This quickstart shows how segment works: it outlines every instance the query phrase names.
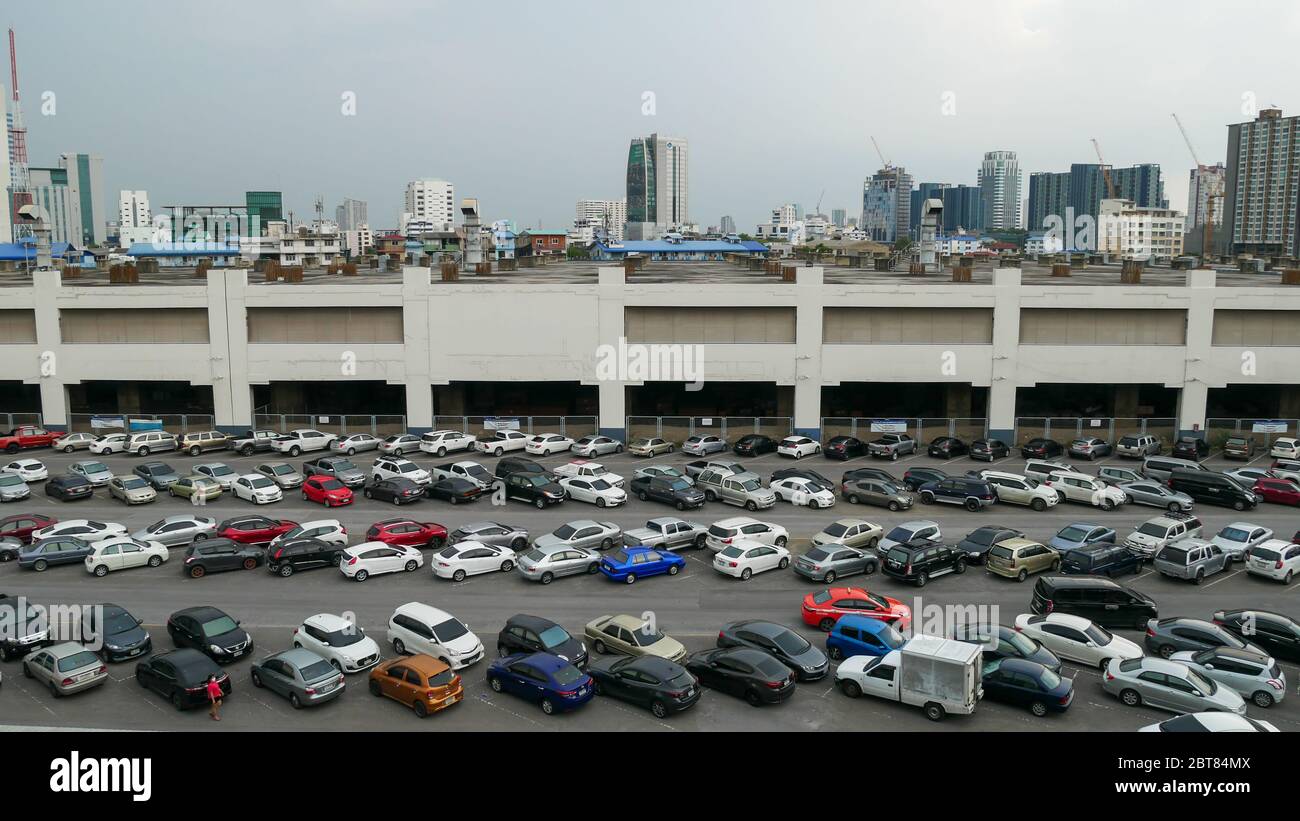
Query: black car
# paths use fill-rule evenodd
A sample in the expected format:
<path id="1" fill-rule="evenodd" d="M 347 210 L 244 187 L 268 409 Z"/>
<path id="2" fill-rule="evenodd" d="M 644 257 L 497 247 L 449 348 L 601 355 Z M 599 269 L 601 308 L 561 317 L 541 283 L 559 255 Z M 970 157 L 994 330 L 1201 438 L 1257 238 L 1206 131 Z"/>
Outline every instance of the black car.
<path id="1" fill-rule="evenodd" d="M 1038 437 L 1028 440 L 1021 449 L 1021 456 L 1026 459 L 1032 458 L 1045 459 L 1064 455 L 1064 447 L 1053 439 Z"/>
<path id="2" fill-rule="evenodd" d="M 97 637 L 101 643 L 100 657 L 109 662 L 119 662 L 150 653 L 152 649 L 151 635 L 142 626 L 142 621 L 120 606 L 108 603 L 86 608 L 83 622 L 87 637 Z"/>
<path id="3" fill-rule="evenodd" d="M 133 473 L 147 482 L 156 490 L 165 490 L 180 478 L 176 471 L 168 464 L 158 461 L 141 463 L 133 468 Z"/>
<path id="4" fill-rule="evenodd" d="M 1020 659 L 1004 659 L 984 665 L 981 679 L 984 697 L 1016 706 L 1028 707 L 1032 714 L 1041 717 L 1051 712 L 1065 712 L 1074 698 L 1073 680 L 1062 678 L 1059 673 L 1034 662 Z"/>
<path id="5" fill-rule="evenodd" d="M 919 540 L 890 547 L 884 557 L 881 570 L 887 575 L 923 588 L 931 578 L 952 573 L 961 574 L 965 572 L 967 565 L 966 553 L 955 548 L 925 540 Z"/>
<path id="6" fill-rule="evenodd" d="M 1054 672 L 1060 672 L 1062 662 L 1053 652 L 1034 639 L 1011 627 L 1000 625 L 962 623 L 955 628 L 953 637 L 957 640 L 982 645 L 982 659 L 986 663 L 999 659 L 1021 659 L 1037 663 Z"/>
<path id="7" fill-rule="evenodd" d="M 672 505 L 679 510 L 683 510 L 701 507 L 705 501 L 705 494 L 683 478 L 669 479 L 661 477 L 640 476 L 632 479 L 629 485 L 630 492 L 642 501 L 653 500 Z"/>
<path id="8" fill-rule="evenodd" d="M 1291 617 L 1267 611 L 1238 609 L 1215 611 L 1213 621 L 1247 642 L 1255 645 L 1277 658 L 1300 662 L 1300 623 Z"/>
<path id="9" fill-rule="evenodd" d="M 865 455 L 867 451 L 866 444 L 855 436 L 836 436 L 826 443 L 823 452 L 824 456 L 829 459 L 847 460 Z"/>
<path id="10" fill-rule="evenodd" d="M 876 479 L 900 487 L 905 484 L 887 470 L 875 468 L 865 467 L 846 471 L 842 476 L 841 485 L 854 481 L 865 479 Z"/>
<path id="11" fill-rule="evenodd" d="M 1126 574 L 1137 574 L 1142 571 L 1144 564 L 1144 557 L 1122 545 L 1105 542 L 1098 542 L 1066 551 L 1062 557 L 1061 572 L 1067 575 L 1088 575 L 1114 577 Z"/>
<path id="12" fill-rule="evenodd" d="M 410 479 L 398 477 L 381 480 L 365 487 L 362 494 L 367 498 L 399 505 L 418 501 L 424 497 L 425 491 L 424 487 Z"/>
<path id="13" fill-rule="evenodd" d="M 541 652 L 555 655 L 581 669 L 588 665 L 588 654 L 583 643 L 558 624 L 546 618 L 523 614 L 518 614 L 509 618 L 497 638 L 498 655 L 502 657 L 519 653 L 531 654 Z"/>
<path id="14" fill-rule="evenodd" d="M 344 547 L 314 538 L 301 538 L 283 541 L 267 548 L 266 563 L 269 571 L 283 577 L 290 577 L 295 571 L 328 567 L 338 567 L 343 556 Z"/>
<path id="15" fill-rule="evenodd" d="M 1030 606 L 1033 613 L 1040 616 L 1055 612 L 1080 616 L 1107 627 L 1124 627 L 1144 629 L 1148 621 L 1158 617 L 1158 609 L 1155 601 L 1150 597 L 1107 578 L 1098 576 L 1080 576 L 1055 575 L 1040 577 L 1036 583 Z"/>
<path id="16" fill-rule="evenodd" d="M 1193 436 L 1179 437 L 1173 447 L 1171 455 L 1176 458 L 1198 461 L 1208 456 L 1210 451 L 1210 446 L 1204 438 Z"/>
<path id="17" fill-rule="evenodd" d="M 242 569 L 251 570 L 262 564 L 265 557 L 263 550 L 256 546 L 238 542 L 225 538 L 212 538 L 196 542 L 187 547 L 182 567 L 184 573 L 192 578 L 200 578 L 211 572 L 219 572 Z"/>
<path id="18" fill-rule="evenodd" d="M 89 481 L 83 477 L 71 473 L 50 478 L 45 484 L 44 491 L 46 495 L 62 501 L 68 501 L 93 497 L 93 487 Z"/>
<path id="19" fill-rule="evenodd" d="M 926 453 L 931 457 L 949 459 L 969 453 L 969 448 L 959 437 L 941 436 L 931 440 Z"/>
<path id="20" fill-rule="evenodd" d="M 1170 473 L 1166 484 L 1171 490 L 1188 495 L 1196 502 L 1234 508 L 1239 511 L 1256 508 L 1260 500 L 1258 495 L 1225 474 L 1206 470 L 1194 470 L 1175 468 Z"/>
<path id="21" fill-rule="evenodd" d="M 226 663 L 250 655 L 254 648 L 252 637 L 240 627 L 240 623 L 219 609 L 209 606 L 197 606 L 175 612 L 167 620 L 167 630 L 176 648 L 193 648 L 219 663 Z"/>
<path id="22" fill-rule="evenodd" d="M 970 458 L 977 460 L 985 460 L 991 462 L 997 459 L 1006 457 L 1010 455 L 1010 448 L 1003 440 L 988 438 L 982 438 L 974 441 L 971 445 L 969 451 Z"/>
<path id="23" fill-rule="evenodd" d="M 934 468 L 917 467 L 908 469 L 904 473 L 902 482 L 911 491 L 916 492 L 921 486 L 930 482 L 941 481 L 951 477 L 944 471 Z"/>
<path id="24" fill-rule="evenodd" d="M 757 456 L 766 453 L 776 452 L 779 443 L 770 437 L 759 434 L 750 434 L 740 438 L 733 447 L 733 452 L 738 455 Z"/>
<path id="25" fill-rule="evenodd" d="M 546 473 L 516 472 L 507 476 L 504 481 L 506 499 L 514 499 L 527 502 L 540 509 L 563 502 L 567 494 L 563 487 L 549 478 Z"/>
<path id="26" fill-rule="evenodd" d="M 1026 535 L 1018 529 L 997 525 L 986 525 L 973 530 L 957 543 L 955 549 L 965 554 L 969 563 L 982 563 L 992 545 L 996 544 L 1011 538 L 1022 538 Z"/>
<path id="27" fill-rule="evenodd" d="M 686 669 L 704 686 L 745 699 L 753 706 L 781 703 L 793 695 L 796 688 L 796 675 L 782 663 L 767 653 L 746 647 L 737 647 L 706 650 L 692 654 L 687 660 Z"/>
<path id="28" fill-rule="evenodd" d="M 963 505 L 967 510 L 976 511 L 993 504 L 998 500 L 991 483 L 981 478 L 965 477 L 949 477 L 942 480 L 927 483 L 921 486 L 919 493 L 921 501 L 926 504 L 941 503 Z"/>
<path id="29" fill-rule="evenodd" d="M 211 676 L 216 676 L 224 697 L 228 697 L 233 689 L 230 676 L 212 659 L 194 649 L 180 649 L 156 655 L 137 664 L 136 678 L 140 686 L 165 696 L 178 711 L 208 705 L 207 682 Z"/>
<path id="30" fill-rule="evenodd" d="M 494 468 L 494 476 L 500 480 L 504 480 L 513 473 L 524 473 L 549 475 L 548 471 L 539 463 L 529 458 L 517 456 L 506 456 L 499 459 Z"/>
<path id="31" fill-rule="evenodd" d="M 698 702 L 702 692 L 698 682 L 684 667 L 667 659 L 652 656 L 622 657 L 615 660 L 597 659 L 585 670 L 593 680 L 596 694 L 603 697 L 608 696 L 639 706 L 649 708 L 657 718 L 665 718 L 669 713 L 685 711 Z"/>
<path id="32" fill-rule="evenodd" d="M 771 481 L 773 482 L 788 478 L 800 478 L 815 482 L 829 489 L 834 489 L 835 485 L 832 480 L 816 471 L 802 468 L 786 468 L 772 472 Z"/>
<path id="33" fill-rule="evenodd" d="M 798 680 L 805 681 L 817 680 L 827 676 L 830 661 L 824 652 L 785 626 L 768 621 L 756 620 L 745 620 L 725 625 L 717 636 L 716 643 L 719 648 L 738 647 L 748 647 L 765 653 L 775 658 L 795 673 Z"/>
<path id="34" fill-rule="evenodd" d="M 427 485 L 424 490 L 425 495 L 433 499 L 442 499 L 454 505 L 476 500 L 484 491 L 477 483 L 458 477 L 440 479 Z"/>

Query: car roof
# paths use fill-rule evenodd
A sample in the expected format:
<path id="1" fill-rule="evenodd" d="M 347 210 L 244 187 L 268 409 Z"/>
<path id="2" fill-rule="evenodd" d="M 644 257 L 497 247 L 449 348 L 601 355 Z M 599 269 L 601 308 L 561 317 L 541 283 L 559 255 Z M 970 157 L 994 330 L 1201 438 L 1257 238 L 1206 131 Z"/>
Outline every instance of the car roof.
<path id="1" fill-rule="evenodd" d="M 391 663 L 395 665 L 399 664 L 410 668 L 427 677 L 437 675 L 450 669 L 447 664 L 432 656 L 425 654 L 415 654 L 406 656 L 397 656 Z"/>
<path id="2" fill-rule="evenodd" d="M 510 617 L 506 620 L 506 625 L 517 625 L 541 631 L 557 625 L 557 623 L 543 617 L 520 613 Z"/>
<path id="3" fill-rule="evenodd" d="M 861 631 L 868 632 L 875 634 L 884 632 L 892 626 L 883 620 L 860 615 L 850 614 L 841 617 L 837 622 L 837 626 L 845 626 L 855 628 Z"/>
<path id="4" fill-rule="evenodd" d="M 354 623 L 338 615 L 329 613 L 322 613 L 311 616 L 304 620 L 304 624 L 313 626 L 328 632 L 332 632 L 347 628 L 354 627 Z"/>
<path id="5" fill-rule="evenodd" d="M 400 614 L 409 615 L 440 622 L 452 618 L 450 614 L 436 607 L 420 602 L 408 602 L 395 608 L 394 615 Z"/>
<path id="6" fill-rule="evenodd" d="M 1044 622 L 1066 626 L 1075 628 L 1079 630 L 1084 630 L 1092 626 L 1092 622 L 1084 617 L 1075 615 L 1057 612 L 1053 612 L 1041 617 L 1040 623 Z"/>
<path id="7" fill-rule="evenodd" d="M 223 611 L 213 606 L 195 606 L 176 611 L 171 615 L 176 616 L 188 616 L 200 620 L 208 620 L 229 615 Z"/>
<path id="8" fill-rule="evenodd" d="M 916 530 L 930 526 L 938 527 L 937 523 L 931 520 L 911 520 L 900 523 L 896 526 L 911 530 Z"/>
<path id="9" fill-rule="evenodd" d="M 865 519 L 849 517 L 834 520 L 833 524 L 838 524 L 846 527 L 851 526 L 855 526 L 863 524 L 872 524 Z"/>
<path id="10" fill-rule="evenodd" d="M 757 523 L 758 520 L 751 517 L 743 516 L 731 517 L 715 522 L 715 525 L 723 527 L 737 527 L 748 524 Z"/>

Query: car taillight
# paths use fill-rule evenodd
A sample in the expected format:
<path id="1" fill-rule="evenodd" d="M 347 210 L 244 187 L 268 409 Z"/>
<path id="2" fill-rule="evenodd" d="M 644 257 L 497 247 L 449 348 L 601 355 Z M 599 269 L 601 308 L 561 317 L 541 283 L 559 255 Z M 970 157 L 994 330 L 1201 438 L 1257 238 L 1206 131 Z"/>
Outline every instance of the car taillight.
<path id="1" fill-rule="evenodd" d="M 1275 562 L 1275 569 L 1279 569 L 1279 570 L 1283 568 L 1283 561 L 1280 559 Z"/>
<path id="2" fill-rule="evenodd" d="M 738 564 L 733 561 L 728 563 L 728 566 L 734 568 L 738 567 Z"/>
<path id="3" fill-rule="evenodd" d="M 1061 697 L 1058 702 L 1059 704 L 1064 705 L 1068 704 L 1070 700 L 1070 694 L 1067 694 Z"/>
<path id="4" fill-rule="evenodd" d="M 765 682 L 766 686 L 772 689 L 778 689 L 786 684 L 784 679 L 780 681 L 771 681 Z"/>
<path id="5" fill-rule="evenodd" d="M 358 557 L 354 556 L 352 557 L 351 557 L 347 563 L 349 565 L 354 565 L 358 562 Z"/>
<path id="6" fill-rule="evenodd" d="M 65 678 L 61 681 L 62 686 L 69 686 L 74 683 L 72 678 Z"/>
<path id="7" fill-rule="evenodd" d="M 304 692 L 308 695 L 315 695 L 317 690 L 313 687 L 306 687 Z"/>
<path id="8" fill-rule="evenodd" d="M 718 635 L 718 639 L 721 640 L 725 638 L 725 633 L 721 630 Z"/>
<path id="9" fill-rule="evenodd" d="M 571 697 L 577 694 L 578 690 L 564 690 L 557 693 L 562 697 Z"/>
<path id="10" fill-rule="evenodd" d="M 1107 681 L 1111 681 L 1115 680 L 1115 677 L 1107 671 L 1108 672 L 1104 675 Z"/>
<path id="11" fill-rule="evenodd" d="M 276 550 L 274 557 L 277 560 L 282 557 L 283 553 L 283 548 L 281 548 Z"/>

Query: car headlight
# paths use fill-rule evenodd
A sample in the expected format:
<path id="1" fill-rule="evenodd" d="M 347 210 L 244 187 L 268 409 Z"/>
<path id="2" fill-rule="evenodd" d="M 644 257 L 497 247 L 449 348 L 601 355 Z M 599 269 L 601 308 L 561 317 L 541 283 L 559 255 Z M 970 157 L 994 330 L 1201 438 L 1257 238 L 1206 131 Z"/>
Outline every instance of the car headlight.
<path id="1" fill-rule="evenodd" d="M 214 644 L 210 644 L 209 648 L 213 653 L 220 654 L 225 654 L 227 650 Z"/>

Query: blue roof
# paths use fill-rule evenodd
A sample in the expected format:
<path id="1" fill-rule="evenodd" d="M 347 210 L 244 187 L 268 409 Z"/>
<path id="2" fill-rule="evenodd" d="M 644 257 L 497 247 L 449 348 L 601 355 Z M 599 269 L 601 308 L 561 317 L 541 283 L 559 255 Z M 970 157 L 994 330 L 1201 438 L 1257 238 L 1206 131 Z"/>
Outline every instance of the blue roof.
<path id="1" fill-rule="evenodd" d="M 223 245 L 219 246 L 210 243 L 200 242 L 156 245 L 152 243 L 133 243 L 126 252 L 128 256 L 139 257 L 169 257 L 192 256 L 237 256 L 241 250 L 236 246 Z"/>
<path id="2" fill-rule="evenodd" d="M 35 244 L 29 237 L 19 242 L 0 243 L 0 260 L 10 261 L 27 260 L 34 260 L 36 256 Z M 51 242 L 51 254 L 53 258 L 61 258 L 67 256 L 70 251 L 75 253 L 76 249 L 66 242 Z"/>
<path id="3" fill-rule="evenodd" d="M 620 245 L 596 244 L 603 251 L 614 253 L 655 253 L 678 252 L 705 253 L 726 253 L 740 250 L 752 252 L 764 252 L 768 250 L 766 245 L 756 241 L 727 242 L 720 240 L 684 240 L 673 242 L 665 240 L 625 241 Z"/>

